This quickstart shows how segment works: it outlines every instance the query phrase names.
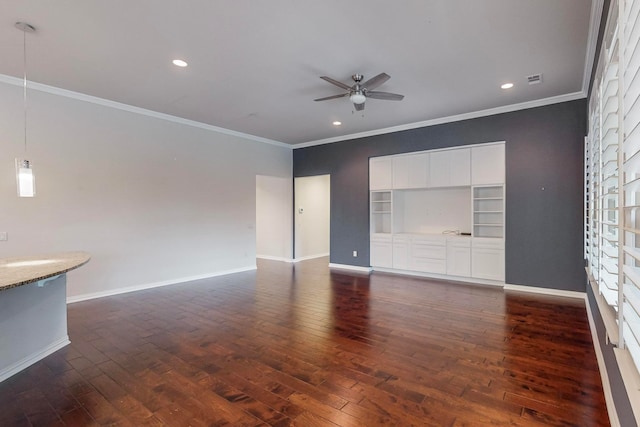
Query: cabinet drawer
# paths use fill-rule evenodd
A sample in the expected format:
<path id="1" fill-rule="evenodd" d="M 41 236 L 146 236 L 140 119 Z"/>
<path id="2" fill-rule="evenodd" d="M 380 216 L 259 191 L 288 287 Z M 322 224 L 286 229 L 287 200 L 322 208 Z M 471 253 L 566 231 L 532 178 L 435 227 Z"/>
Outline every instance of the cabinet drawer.
<path id="1" fill-rule="evenodd" d="M 446 245 L 447 243 L 447 247 L 464 248 L 469 248 L 471 247 L 471 243 L 470 239 L 462 238 L 458 239 L 448 239 Z"/>
<path id="2" fill-rule="evenodd" d="M 475 238 L 472 242 L 472 248 L 487 249 L 504 250 L 504 241 L 501 239 L 481 239 Z"/>
<path id="3" fill-rule="evenodd" d="M 411 249 L 411 256 L 417 258 L 425 258 L 442 260 L 446 260 L 446 246 L 443 244 L 438 245 L 430 244 L 417 243 L 413 242 Z"/>
<path id="4" fill-rule="evenodd" d="M 417 258 L 412 258 L 410 268 L 412 270 L 431 273 L 446 274 L 446 260 L 444 259 Z"/>

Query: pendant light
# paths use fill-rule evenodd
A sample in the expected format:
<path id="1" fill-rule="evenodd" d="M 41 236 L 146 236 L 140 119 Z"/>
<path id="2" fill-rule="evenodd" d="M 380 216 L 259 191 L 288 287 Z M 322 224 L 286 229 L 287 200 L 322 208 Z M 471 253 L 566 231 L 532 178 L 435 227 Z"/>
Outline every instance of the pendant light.
<path id="1" fill-rule="evenodd" d="M 20 159 L 16 158 L 15 167 L 16 165 L 16 176 L 18 197 L 35 197 L 35 179 L 31 163 L 26 159 Z M 35 32 L 35 27 L 23 22 L 16 22 L 15 27 L 23 32 L 23 64 L 24 68 L 23 89 L 24 117 L 24 151 L 26 156 L 27 148 L 27 68 L 26 64 L 27 60 L 26 49 L 26 33 L 31 33 Z"/>

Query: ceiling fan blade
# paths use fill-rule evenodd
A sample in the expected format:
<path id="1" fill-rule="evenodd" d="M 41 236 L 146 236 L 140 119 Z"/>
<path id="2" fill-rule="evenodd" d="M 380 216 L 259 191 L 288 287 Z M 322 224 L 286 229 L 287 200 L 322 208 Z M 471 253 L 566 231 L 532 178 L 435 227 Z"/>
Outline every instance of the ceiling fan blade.
<path id="1" fill-rule="evenodd" d="M 380 73 L 380 74 L 372 78 L 361 84 L 362 87 L 367 89 L 369 90 L 374 89 L 390 79 L 390 76 L 385 73 Z"/>
<path id="2" fill-rule="evenodd" d="M 326 76 L 321 76 L 320 78 L 326 81 L 339 87 L 348 91 L 352 88 L 351 87 L 343 83 Z"/>
<path id="3" fill-rule="evenodd" d="M 354 105 L 356 111 L 360 111 L 364 110 L 365 106 L 365 103 L 357 104 L 354 103 L 353 105 Z"/>
<path id="4" fill-rule="evenodd" d="M 345 97 L 349 95 L 349 93 L 346 93 L 342 94 L 336 95 L 324 97 L 322 98 L 314 99 L 314 101 L 323 101 L 327 100 L 340 98 Z"/>
<path id="5" fill-rule="evenodd" d="M 384 92 L 372 91 L 367 91 L 365 95 L 369 98 L 385 100 L 390 100 L 399 101 L 403 99 L 404 95 L 397 94 L 393 93 Z"/>

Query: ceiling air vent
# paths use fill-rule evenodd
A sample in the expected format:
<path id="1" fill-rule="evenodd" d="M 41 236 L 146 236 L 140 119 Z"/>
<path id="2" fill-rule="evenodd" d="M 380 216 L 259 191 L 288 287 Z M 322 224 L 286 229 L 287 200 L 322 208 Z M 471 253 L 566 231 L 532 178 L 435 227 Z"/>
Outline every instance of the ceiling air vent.
<path id="1" fill-rule="evenodd" d="M 527 80 L 529 85 L 538 84 L 542 82 L 542 74 L 540 73 L 541 74 L 536 74 L 528 76 L 527 75 Z"/>

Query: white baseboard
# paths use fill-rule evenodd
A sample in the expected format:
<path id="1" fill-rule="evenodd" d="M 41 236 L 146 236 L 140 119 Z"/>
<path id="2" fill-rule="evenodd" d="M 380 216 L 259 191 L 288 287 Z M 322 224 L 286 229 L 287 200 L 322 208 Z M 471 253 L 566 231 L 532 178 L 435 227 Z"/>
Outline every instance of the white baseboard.
<path id="1" fill-rule="evenodd" d="M 614 427 L 620 427 L 620 422 L 617 413 L 606 366 L 599 340 L 588 297 L 586 294 L 584 297 L 589 324 L 593 343 L 601 378 L 606 405 L 611 426 Z"/>
<path id="2" fill-rule="evenodd" d="M 256 265 L 236 269 L 217 272 L 168 280 L 120 288 L 110 290 L 67 297 L 67 304 L 70 304 L 87 300 L 105 297 L 142 290 L 173 285 L 198 280 L 210 278 L 242 272 L 256 270 Z"/>
<path id="3" fill-rule="evenodd" d="M 329 263 L 329 268 L 337 269 L 346 270 L 365 273 L 369 273 L 373 270 L 369 267 L 365 267 L 349 265 L 343 264 Z"/>
<path id="4" fill-rule="evenodd" d="M 293 262 L 295 263 L 298 262 L 313 259 L 324 257 L 328 257 L 329 255 L 329 253 L 323 253 L 321 254 L 310 255 L 308 256 L 298 258 L 294 258 Z"/>
<path id="5" fill-rule="evenodd" d="M 267 255 L 256 255 L 256 258 L 261 259 L 277 261 L 291 263 L 295 262 L 293 258 L 278 257 Z"/>
<path id="6" fill-rule="evenodd" d="M 23 370 L 69 344 L 71 344 L 67 334 L 65 336 L 36 352 L 31 354 L 20 360 L 12 364 L 0 371 L 0 382 L 1 382 Z"/>
<path id="7" fill-rule="evenodd" d="M 513 291 L 534 293 L 555 296 L 583 299 L 587 296 L 585 292 L 575 291 L 562 290 L 547 288 L 527 286 L 522 285 L 504 284 L 504 290 Z"/>

